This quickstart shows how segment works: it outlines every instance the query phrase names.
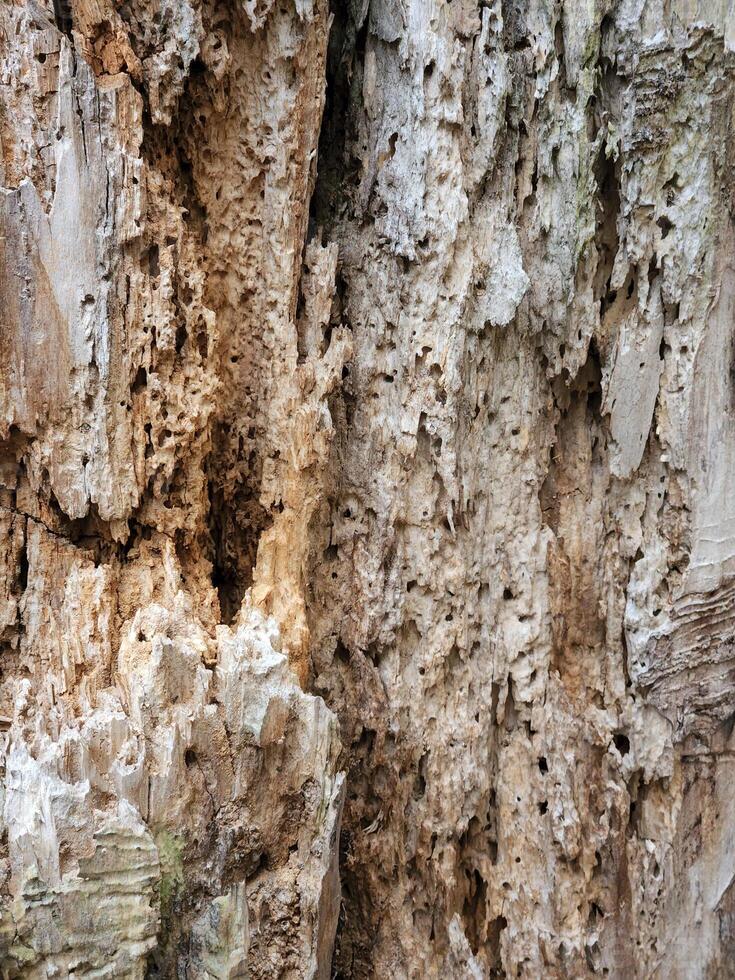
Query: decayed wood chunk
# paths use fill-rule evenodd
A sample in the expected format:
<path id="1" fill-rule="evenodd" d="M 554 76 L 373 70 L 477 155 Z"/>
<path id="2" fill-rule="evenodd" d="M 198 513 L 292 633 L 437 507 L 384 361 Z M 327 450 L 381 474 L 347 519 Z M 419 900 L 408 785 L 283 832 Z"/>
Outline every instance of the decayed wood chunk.
<path id="1" fill-rule="evenodd" d="M 733 326 L 735 298 L 732 182 L 735 22 L 723 5 L 641 0 L 360 0 L 14 0 L 0 5 L 0 736 L 3 835 L 0 839 L 0 972 L 10 977 L 730 977 L 734 936 L 731 760 L 735 712 Z"/>

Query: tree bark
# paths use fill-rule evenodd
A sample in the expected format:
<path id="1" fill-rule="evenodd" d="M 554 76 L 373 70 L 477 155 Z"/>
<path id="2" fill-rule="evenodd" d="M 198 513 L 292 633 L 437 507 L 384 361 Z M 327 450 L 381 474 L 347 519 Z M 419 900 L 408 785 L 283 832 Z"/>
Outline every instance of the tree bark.
<path id="1" fill-rule="evenodd" d="M 0 840 L 0 972 L 7 977 L 368 978 L 735 977 L 735 790 L 735 512 L 734 225 L 735 16 L 721 4 L 673 0 L 270 0 L 10 0 L 0 6 L 0 735 L 3 834 Z"/>

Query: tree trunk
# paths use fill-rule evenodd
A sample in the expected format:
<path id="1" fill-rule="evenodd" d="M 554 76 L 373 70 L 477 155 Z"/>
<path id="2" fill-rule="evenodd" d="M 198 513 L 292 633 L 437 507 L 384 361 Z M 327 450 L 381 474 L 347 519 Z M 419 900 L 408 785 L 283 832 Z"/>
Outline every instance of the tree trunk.
<path id="1" fill-rule="evenodd" d="M 0 6 L 0 523 L 0 753 L 4 767 L 0 883 L 0 971 L 5 977 L 316 978 L 707 978 L 735 976 L 735 733 L 735 438 L 734 15 L 705 0 L 334 0 L 203 0 L 8 0 Z"/>

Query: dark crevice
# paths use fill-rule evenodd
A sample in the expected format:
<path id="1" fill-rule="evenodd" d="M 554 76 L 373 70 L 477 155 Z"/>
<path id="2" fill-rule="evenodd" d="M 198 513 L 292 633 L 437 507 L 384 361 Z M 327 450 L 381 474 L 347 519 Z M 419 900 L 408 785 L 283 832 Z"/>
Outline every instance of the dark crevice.
<path id="1" fill-rule="evenodd" d="M 272 518 L 253 496 L 244 492 L 229 501 L 217 481 L 209 479 L 209 528 L 211 545 L 212 583 L 218 593 L 222 621 L 229 626 L 237 615 L 246 591 L 252 583 L 252 574 L 255 563 L 260 535 L 272 524 Z"/>
<path id="2" fill-rule="evenodd" d="M 71 4 L 71 0 L 53 0 L 54 15 L 54 19 L 59 30 L 67 36 L 73 44 L 72 30 L 73 28 L 73 14 Z"/>
<path id="3" fill-rule="evenodd" d="M 326 95 L 318 151 L 317 179 L 311 201 L 309 238 L 313 236 L 318 228 L 328 229 L 350 206 L 351 200 L 360 181 L 361 163 L 349 153 L 350 142 L 354 138 L 356 113 L 361 107 L 362 76 L 368 30 L 369 4 L 365 5 L 362 19 L 356 15 L 356 6 L 332 0 L 330 10 L 333 20 L 330 32 L 326 68 Z"/>
<path id="4" fill-rule="evenodd" d="M 576 97 L 576 87 L 569 84 L 567 76 L 566 63 L 564 30 L 562 17 L 560 16 L 555 26 L 554 39 L 555 52 L 558 65 L 558 79 L 559 91 L 566 100 L 573 101 Z"/>
<path id="5" fill-rule="evenodd" d="M 619 245 L 617 222 L 621 204 L 619 185 L 620 178 L 619 163 L 608 156 L 604 147 L 601 147 L 593 169 L 598 189 L 598 210 L 596 224 L 595 240 L 598 256 L 598 263 L 593 284 L 594 298 L 600 305 L 600 317 L 602 318 L 618 296 L 610 285 L 614 263 Z"/>
<path id="6" fill-rule="evenodd" d="M 614 733 L 613 740 L 614 744 L 621 756 L 627 755 L 630 750 L 630 742 L 628 736 L 621 732 Z"/>
<path id="7" fill-rule="evenodd" d="M 28 575 L 29 567 L 26 543 L 24 542 L 19 558 L 17 581 L 18 579 L 18 589 L 21 594 L 26 590 L 28 583 Z"/>
<path id="8" fill-rule="evenodd" d="M 527 8 L 526 4 L 517 0 L 502 0 L 501 7 L 502 14 L 503 32 L 502 38 L 504 47 L 507 51 L 518 51 L 530 46 L 529 30 L 526 21 L 526 14 Z"/>

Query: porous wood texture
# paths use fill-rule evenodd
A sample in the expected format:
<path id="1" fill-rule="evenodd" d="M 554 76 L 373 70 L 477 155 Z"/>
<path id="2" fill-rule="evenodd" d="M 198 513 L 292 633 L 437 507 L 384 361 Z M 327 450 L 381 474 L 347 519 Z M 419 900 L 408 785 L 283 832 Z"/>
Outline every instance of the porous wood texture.
<path id="1" fill-rule="evenodd" d="M 0 969 L 5 978 L 512 978 L 727 978 L 735 976 L 735 500 L 735 10 L 711 0 L 308 0 L 5 0 L 0 6 Z"/>

